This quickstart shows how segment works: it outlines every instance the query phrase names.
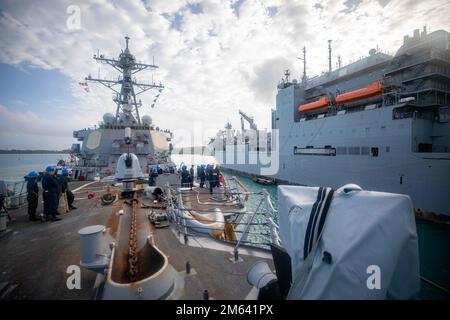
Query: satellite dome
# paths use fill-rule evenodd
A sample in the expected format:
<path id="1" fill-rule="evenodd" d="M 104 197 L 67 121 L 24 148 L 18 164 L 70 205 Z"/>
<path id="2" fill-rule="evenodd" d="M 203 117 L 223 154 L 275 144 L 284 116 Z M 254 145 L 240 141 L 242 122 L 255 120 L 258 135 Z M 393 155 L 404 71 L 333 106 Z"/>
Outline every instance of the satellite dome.
<path id="1" fill-rule="evenodd" d="M 144 115 L 142 118 L 142 123 L 146 125 L 148 125 L 152 124 L 152 118 L 148 115 Z"/>
<path id="2" fill-rule="evenodd" d="M 109 113 L 105 113 L 103 116 L 103 120 L 105 124 L 112 124 L 114 122 L 115 118 L 113 114 Z"/>
<path id="3" fill-rule="evenodd" d="M 372 56 L 376 54 L 377 50 L 373 48 L 369 50 L 369 55 Z"/>

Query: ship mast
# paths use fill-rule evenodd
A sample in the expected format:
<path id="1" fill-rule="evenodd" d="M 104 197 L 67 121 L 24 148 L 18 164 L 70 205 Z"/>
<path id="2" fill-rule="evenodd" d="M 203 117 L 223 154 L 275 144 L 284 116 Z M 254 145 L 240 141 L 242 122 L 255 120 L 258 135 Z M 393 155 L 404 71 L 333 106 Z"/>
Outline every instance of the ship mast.
<path id="1" fill-rule="evenodd" d="M 157 84 L 152 81 L 152 83 L 139 83 L 136 79 L 132 79 L 132 75 L 146 69 L 153 70 L 159 67 L 154 64 L 146 64 L 136 62 L 136 58 L 131 53 L 129 49 L 129 42 L 130 38 L 127 35 L 125 38 L 126 46 L 117 59 L 107 58 L 100 54 L 96 54 L 92 57 L 98 62 L 110 65 L 122 74 L 117 80 L 98 79 L 92 78 L 90 74 L 85 80 L 100 83 L 111 90 L 115 93 L 113 100 L 117 105 L 115 119 L 115 123 L 126 126 L 132 126 L 136 124 L 141 125 L 141 119 L 139 113 L 139 109 L 142 105 L 141 100 L 137 101 L 136 96 L 151 89 L 159 89 L 159 93 L 165 88 L 161 83 Z M 137 93 L 133 87 L 136 86 L 139 90 Z M 121 85 L 120 90 L 114 86 Z"/>
<path id="2" fill-rule="evenodd" d="M 296 58 L 303 61 L 303 70 L 302 81 L 302 85 L 305 86 L 306 84 L 307 79 L 306 70 L 306 46 L 304 46 L 302 51 L 303 55 L 302 57 L 298 57 Z"/>
<path id="3" fill-rule="evenodd" d="M 332 70 L 332 54 L 331 56 L 332 51 L 331 44 L 332 40 L 328 40 L 328 54 L 329 70 L 327 71 L 331 72 Z"/>

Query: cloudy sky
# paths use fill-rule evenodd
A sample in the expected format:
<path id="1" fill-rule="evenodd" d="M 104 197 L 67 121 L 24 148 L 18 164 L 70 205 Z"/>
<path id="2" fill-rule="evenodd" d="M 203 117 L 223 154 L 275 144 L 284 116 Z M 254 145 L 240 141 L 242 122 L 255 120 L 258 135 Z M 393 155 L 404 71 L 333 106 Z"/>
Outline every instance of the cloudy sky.
<path id="1" fill-rule="evenodd" d="M 147 0 L 40 1 L 0 0 L 0 148 L 67 149 L 74 141 L 71 131 L 96 125 L 105 112 L 115 112 L 115 107 L 109 90 L 100 85 L 90 84 L 90 93 L 85 92 L 78 84 L 88 73 L 107 79 L 118 76 L 112 69 L 94 62 L 92 55 L 98 51 L 109 57 L 117 57 L 124 45 L 123 35 L 131 36 L 130 49 L 141 62 L 152 62 L 152 56 L 160 67 L 153 75 L 154 81 L 163 83 L 166 88 L 154 109 L 150 108 L 155 92 L 140 95 L 143 102 L 141 114 L 149 114 L 160 128 L 193 130 L 195 124 L 208 132 L 213 132 L 222 127 L 229 120 L 235 127 L 239 127 L 238 109 L 242 109 L 254 116 L 259 128 L 270 128 L 270 110 L 275 104 L 276 86 L 285 69 L 290 69 L 293 78 L 300 78 L 302 62 L 297 59 L 304 44 L 308 51 L 308 76 L 318 75 L 327 68 L 327 40 L 332 39 L 334 63 L 341 56 L 344 65 L 365 56 L 371 48 L 378 46 L 381 50 L 393 54 L 401 44 L 403 36 L 425 26 L 431 31 L 442 29 L 450 30 L 450 12 L 448 0 L 332 0 L 328 1 L 242 0 L 215 1 Z M 144 82 L 152 81 L 152 73 L 138 73 L 138 79 Z M 74 9 L 80 13 L 79 27 L 73 23 Z"/>

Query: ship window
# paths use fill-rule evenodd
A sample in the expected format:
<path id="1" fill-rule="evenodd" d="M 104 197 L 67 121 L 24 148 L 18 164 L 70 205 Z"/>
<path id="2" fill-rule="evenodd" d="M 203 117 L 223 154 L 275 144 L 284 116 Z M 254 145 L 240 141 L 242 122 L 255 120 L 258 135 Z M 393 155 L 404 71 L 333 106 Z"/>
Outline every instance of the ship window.
<path id="1" fill-rule="evenodd" d="M 294 148 L 294 154 L 297 155 L 307 155 L 326 156 L 335 156 L 336 154 L 336 149 L 334 148 L 310 148 L 306 147 L 308 148 Z"/>
<path id="2" fill-rule="evenodd" d="M 360 147 L 349 147 L 348 150 L 349 154 L 352 155 L 360 155 Z"/>
<path id="3" fill-rule="evenodd" d="M 379 150 L 378 147 L 372 147 L 371 150 L 371 156 L 374 157 L 378 157 Z"/>
<path id="4" fill-rule="evenodd" d="M 419 143 L 418 146 L 418 152 L 432 152 L 432 144 L 428 143 Z"/>
<path id="5" fill-rule="evenodd" d="M 386 152 L 390 152 L 390 146 L 386 146 L 386 150 L 385 148 Z"/>
<path id="6" fill-rule="evenodd" d="M 361 147 L 361 155 L 369 155 L 370 151 L 369 153 L 369 147 Z"/>

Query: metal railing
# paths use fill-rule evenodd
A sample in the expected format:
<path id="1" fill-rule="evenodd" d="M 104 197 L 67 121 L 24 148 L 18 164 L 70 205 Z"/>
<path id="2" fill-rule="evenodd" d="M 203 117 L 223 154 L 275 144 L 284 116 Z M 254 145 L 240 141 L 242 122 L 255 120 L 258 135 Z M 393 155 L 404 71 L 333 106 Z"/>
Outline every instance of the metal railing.
<path id="1" fill-rule="evenodd" d="M 19 181 L 12 181 L 14 182 L 6 181 L 0 181 L 4 185 L 3 189 L 5 189 L 5 194 L 3 194 L 5 205 L 8 209 L 14 209 L 19 207 L 25 204 L 26 200 L 27 193 L 26 186 L 27 182 L 24 180 Z"/>
<path id="2" fill-rule="evenodd" d="M 243 208 L 243 210 L 232 210 L 222 212 L 225 214 L 241 215 L 246 218 L 246 221 L 238 220 L 232 223 L 234 227 L 235 240 L 225 239 L 229 242 L 234 243 L 233 252 L 236 262 L 239 258 L 239 250 L 243 245 L 263 249 L 267 249 L 270 244 L 275 244 L 280 245 L 279 228 L 273 218 L 278 213 L 272 204 L 270 195 L 265 188 L 259 192 L 250 192 L 243 184 L 238 181 L 235 176 L 231 179 L 227 179 L 227 183 L 224 184 L 224 194 L 228 200 L 224 202 L 215 202 L 201 203 L 198 190 L 195 194 L 200 204 L 217 204 L 223 207 L 230 203 L 237 204 L 239 208 Z M 183 201 L 183 195 L 192 194 L 191 190 L 184 190 L 178 186 L 166 184 L 166 188 L 168 215 L 174 222 L 179 235 L 182 235 L 186 244 L 189 237 L 196 234 L 188 231 L 191 229 L 197 231 L 201 229 L 208 229 L 213 230 L 206 224 L 193 227 L 187 222 L 195 220 L 200 221 L 190 213 L 211 212 L 211 209 L 196 208 L 196 209 L 186 207 Z M 260 197 L 255 210 L 251 210 L 245 207 L 249 196 L 254 197 Z M 224 220 L 214 220 L 208 217 L 208 223 L 224 223 Z M 260 228 L 255 231 L 254 228 Z"/>

